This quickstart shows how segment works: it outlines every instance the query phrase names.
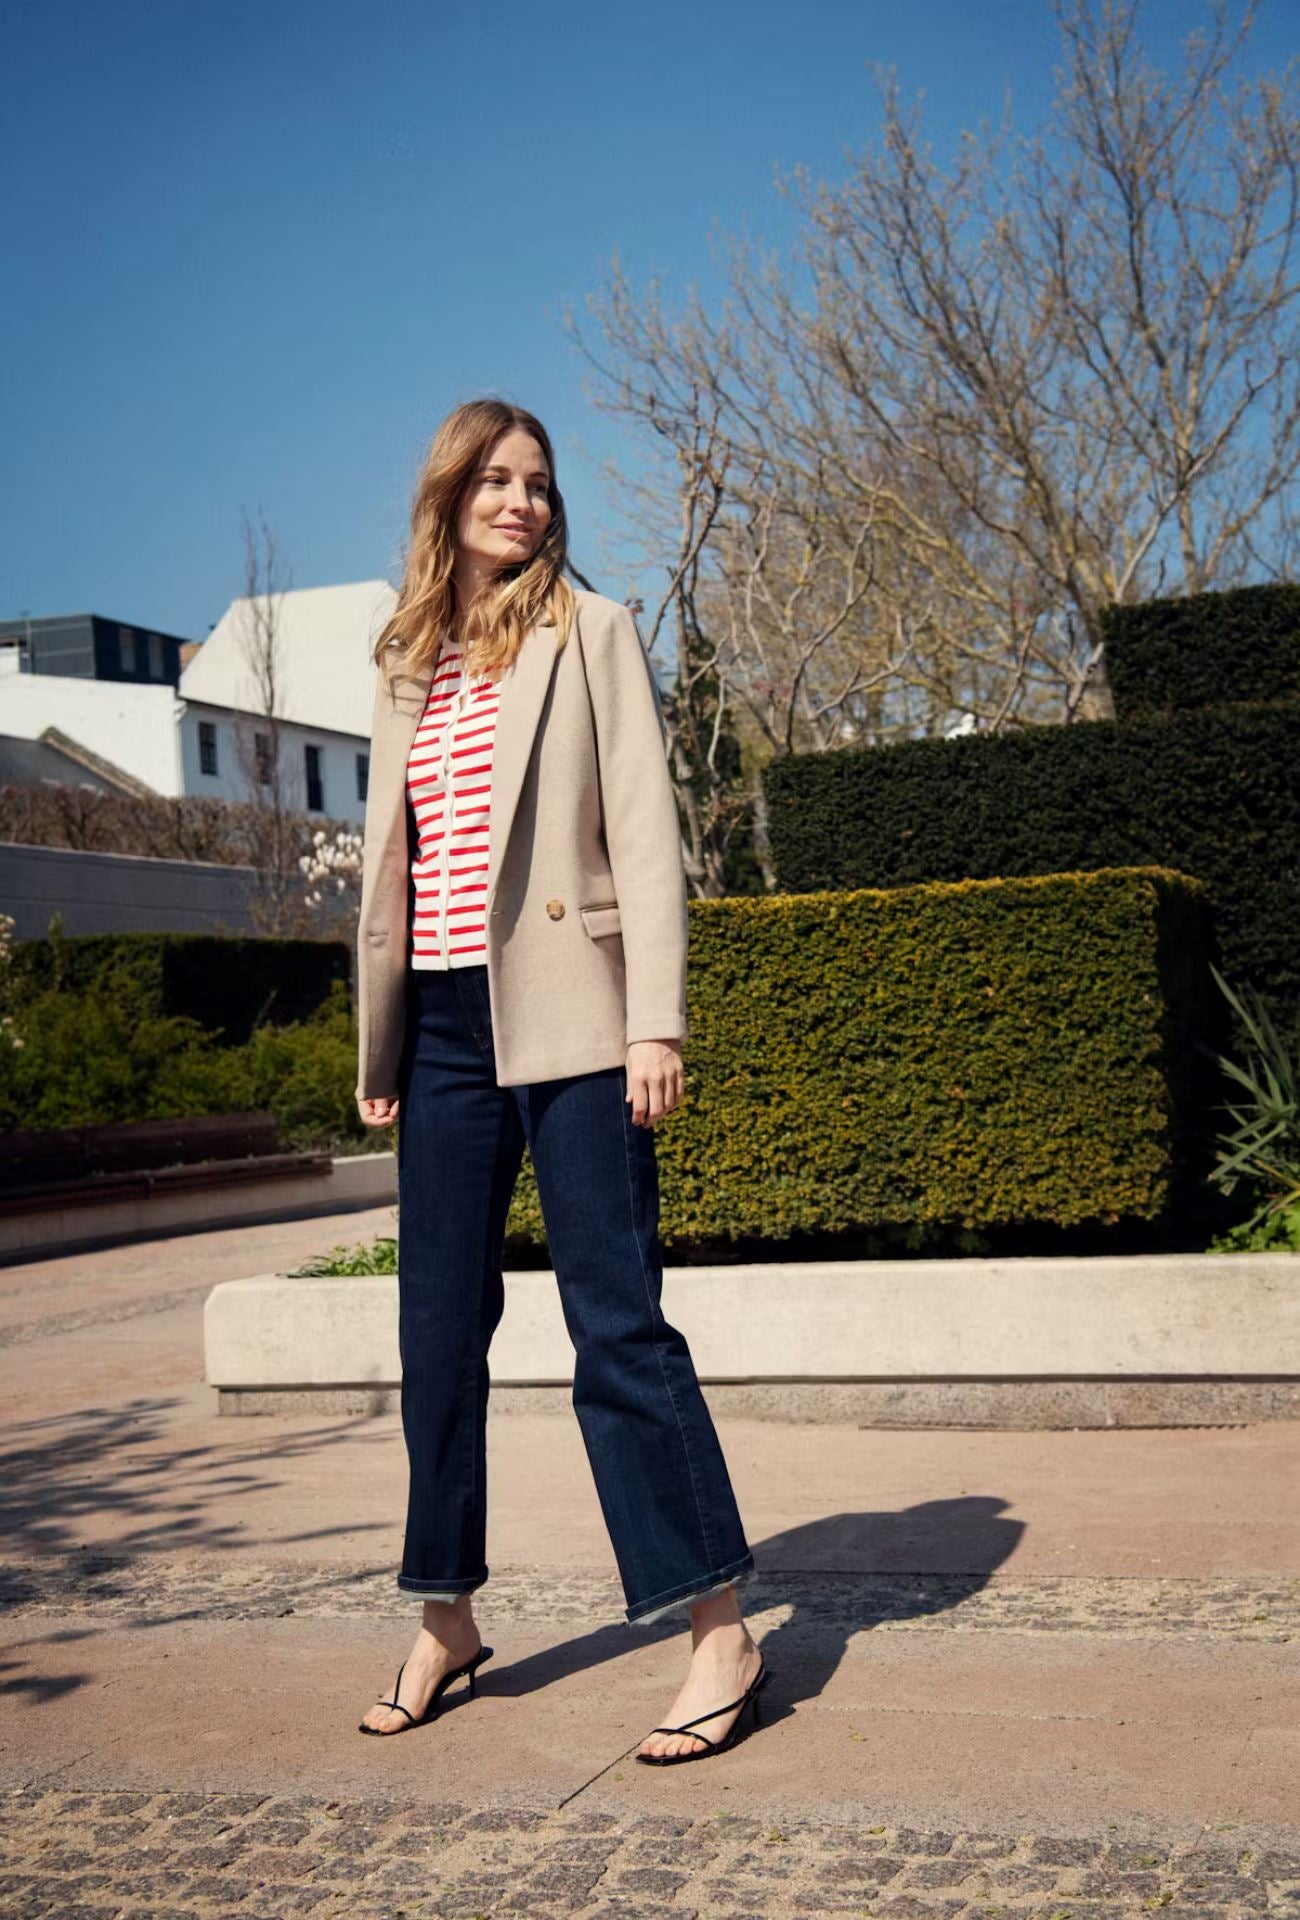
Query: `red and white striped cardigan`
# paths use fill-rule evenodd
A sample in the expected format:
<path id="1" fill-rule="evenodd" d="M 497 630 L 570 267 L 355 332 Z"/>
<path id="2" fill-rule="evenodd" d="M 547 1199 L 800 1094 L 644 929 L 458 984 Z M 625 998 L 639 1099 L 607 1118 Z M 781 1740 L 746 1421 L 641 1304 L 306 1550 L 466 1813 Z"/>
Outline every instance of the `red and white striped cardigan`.
<path id="1" fill-rule="evenodd" d="M 407 759 L 406 791 L 418 833 L 418 851 L 410 866 L 414 889 L 409 964 L 415 970 L 440 970 L 486 963 L 487 947 L 485 919 L 492 770 L 500 687 L 484 675 L 468 676 L 460 643 L 446 642 Z"/>

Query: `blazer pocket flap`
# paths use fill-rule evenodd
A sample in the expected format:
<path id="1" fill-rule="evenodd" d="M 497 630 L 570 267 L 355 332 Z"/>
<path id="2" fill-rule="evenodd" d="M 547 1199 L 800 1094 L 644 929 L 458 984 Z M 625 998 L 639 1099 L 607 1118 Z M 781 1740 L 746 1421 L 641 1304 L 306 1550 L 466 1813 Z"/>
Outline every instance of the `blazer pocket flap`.
<path id="1" fill-rule="evenodd" d="M 583 907 L 580 910 L 582 919 L 587 931 L 592 938 L 599 938 L 621 932 L 620 908 L 616 905 Z"/>

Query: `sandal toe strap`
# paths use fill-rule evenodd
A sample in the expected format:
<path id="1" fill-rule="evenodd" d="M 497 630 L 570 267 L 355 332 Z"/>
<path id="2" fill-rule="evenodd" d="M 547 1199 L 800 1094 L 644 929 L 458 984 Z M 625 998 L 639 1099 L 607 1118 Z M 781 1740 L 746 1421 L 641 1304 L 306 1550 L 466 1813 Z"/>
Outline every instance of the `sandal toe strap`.
<path id="1" fill-rule="evenodd" d="M 739 1699 L 721 1708 L 712 1710 L 677 1728 L 669 1729 L 656 1729 L 660 1731 L 686 1732 L 701 1723 L 735 1710 L 745 1704 L 750 1696 L 749 1691 Z M 697 1735 L 698 1739 L 707 1737 L 702 1735 Z"/>
<path id="2" fill-rule="evenodd" d="M 377 1703 L 389 1709 L 394 1709 L 401 1712 L 415 1725 L 415 1716 L 398 1701 L 395 1699 L 390 1701 L 381 1701 Z"/>
<path id="3" fill-rule="evenodd" d="M 684 1734 L 693 1739 L 701 1741 L 707 1746 L 716 1746 L 715 1742 L 702 1734 L 690 1730 L 692 1723 L 688 1723 L 685 1727 L 655 1727 L 652 1732 L 671 1734 Z M 710 1718 L 715 1716 L 705 1715 L 700 1718 Z"/>

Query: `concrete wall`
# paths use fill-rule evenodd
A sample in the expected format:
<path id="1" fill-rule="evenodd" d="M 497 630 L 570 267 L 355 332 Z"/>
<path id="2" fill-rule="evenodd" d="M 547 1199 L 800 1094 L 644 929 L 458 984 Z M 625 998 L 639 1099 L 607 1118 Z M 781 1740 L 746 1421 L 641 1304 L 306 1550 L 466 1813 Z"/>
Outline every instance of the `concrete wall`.
<path id="1" fill-rule="evenodd" d="M 0 1264 L 79 1249 L 233 1226 L 367 1210 L 392 1202 L 397 1191 L 393 1153 L 334 1157 L 329 1170 L 288 1177 L 268 1177 L 186 1192 L 156 1191 L 78 1205 L 33 1207 L 21 1214 L 0 1216 Z"/>
<path id="2" fill-rule="evenodd" d="M 788 1414 L 799 1400 L 824 1418 L 828 1393 L 866 1422 L 1029 1425 L 1192 1423 L 1238 1417 L 1300 1418 L 1300 1254 L 1255 1254 L 781 1263 L 665 1270 L 664 1313 L 687 1337 L 702 1382 L 735 1390 L 774 1385 Z M 386 1398 L 400 1381 L 397 1278 L 390 1276 L 292 1278 L 272 1273 L 219 1284 L 204 1309 L 206 1376 L 227 1411 L 260 1412 L 352 1394 L 360 1409 Z M 493 1386 L 514 1390 L 568 1387 L 574 1358 L 552 1272 L 507 1273 L 505 1314 L 489 1355 Z"/>
<path id="3" fill-rule="evenodd" d="M 44 938 L 53 913 L 61 912 L 63 931 L 68 935 L 125 931 L 185 931 L 244 934 L 256 932 L 247 904 L 254 871 L 249 868 L 0 843 L 0 910 L 15 917 L 15 939 Z"/>

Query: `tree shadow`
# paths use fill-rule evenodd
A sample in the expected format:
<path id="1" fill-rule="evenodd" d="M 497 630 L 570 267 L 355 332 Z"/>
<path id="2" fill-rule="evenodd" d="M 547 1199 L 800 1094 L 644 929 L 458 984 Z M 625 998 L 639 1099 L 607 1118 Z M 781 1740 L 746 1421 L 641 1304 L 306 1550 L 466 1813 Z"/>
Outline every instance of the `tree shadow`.
<path id="1" fill-rule="evenodd" d="M 190 1604 L 174 1589 L 164 1557 L 168 1549 L 245 1556 L 260 1544 L 282 1546 L 386 1529 L 386 1521 L 356 1522 L 257 1539 L 240 1520 L 217 1521 L 210 1512 L 212 1498 L 274 1492 L 284 1463 L 340 1445 L 392 1444 L 377 1416 L 349 1416 L 292 1432 L 262 1423 L 227 1446 L 167 1444 L 180 1397 L 156 1397 L 20 1423 L 0 1432 L 0 1529 L 17 1557 L 0 1568 L 0 1611 L 106 1603 L 108 1614 L 9 1643 L 10 1659 L 26 1646 L 64 1644 L 127 1628 L 135 1631 L 215 1617 L 210 1589 Z M 1004 1517 L 1007 1500 L 966 1494 L 889 1512 L 865 1510 L 824 1516 L 755 1543 L 757 1572 L 742 1598 L 751 1615 L 784 1606 L 788 1614 L 762 1636 L 775 1681 L 765 1697 L 776 1716 L 823 1691 L 854 1635 L 885 1623 L 947 1612 L 981 1589 L 1019 1544 L 1024 1523 Z M 614 1621 L 482 1674 L 483 1689 L 519 1696 L 683 1633 L 688 1622 L 678 1615 L 645 1628 Z M 218 1617 L 282 1615 L 356 1588 L 356 1606 L 392 1568 L 306 1568 L 287 1564 L 261 1569 L 249 1584 L 234 1580 Z M 0 1680 L 0 1693 L 21 1693 L 37 1704 L 84 1684 L 85 1677 L 24 1677 L 11 1666 Z M 91 1514 L 114 1519 L 113 1546 L 91 1549 L 78 1543 L 77 1523 Z"/>
<path id="2" fill-rule="evenodd" d="M 56 1608 L 62 1598 L 81 1608 L 86 1602 L 135 1604 L 131 1627 L 170 1625 L 211 1616 L 210 1599 L 189 1607 L 171 1597 L 161 1560 L 166 1551 L 244 1553 L 260 1544 L 280 1546 L 385 1529 L 385 1522 L 352 1520 L 333 1527 L 267 1535 L 261 1543 L 242 1520 L 215 1521 L 210 1512 L 213 1498 L 274 1492 L 281 1482 L 278 1466 L 345 1442 L 353 1448 L 370 1438 L 357 1430 L 371 1418 L 350 1416 L 303 1431 L 275 1431 L 268 1446 L 263 1426 L 226 1446 L 180 1444 L 169 1431 L 173 1417 L 187 1403 L 176 1397 L 155 1397 L 18 1423 L 0 1431 L 0 1533 L 13 1557 L 0 1565 L 0 1614 L 29 1606 Z M 77 1537 L 78 1522 L 88 1515 L 113 1521 L 111 1547 L 84 1545 Z M 124 1623 L 120 1615 L 109 1622 L 67 1628 L 43 1637 L 45 1644 L 87 1638 Z M 291 1598 L 306 1591 L 299 1569 L 285 1568 L 284 1586 Z M 332 1568 L 310 1587 L 338 1587 L 339 1569 Z M 231 1593 L 231 1612 L 248 1598 L 235 1583 Z M 356 1579 L 374 1579 L 369 1569 Z"/>

